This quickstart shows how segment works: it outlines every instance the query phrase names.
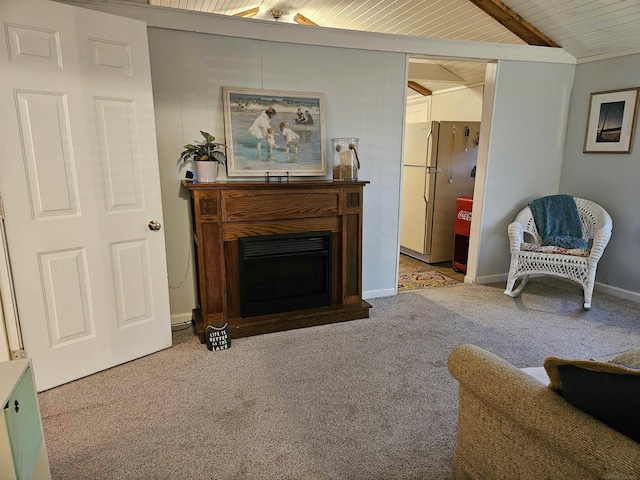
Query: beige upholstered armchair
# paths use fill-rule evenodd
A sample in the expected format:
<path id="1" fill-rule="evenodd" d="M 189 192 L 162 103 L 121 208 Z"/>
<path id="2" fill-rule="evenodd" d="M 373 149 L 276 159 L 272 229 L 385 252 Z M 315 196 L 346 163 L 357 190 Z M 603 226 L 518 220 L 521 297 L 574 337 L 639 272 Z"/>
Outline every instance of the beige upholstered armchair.
<path id="1" fill-rule="evenodd" d="M 612 229 L 612 221 L 610 216 L 600 205 L 584 199 L 574 198 L 582 226 L 583 239 L 589 242 L 589 248 L 585 250 L 574 249 L 568 250 L 556 247 L 541 247 L 542 240 L 537 230 L 531 210 L 528 206 L 522 210 L 508 228 L 510 243 L 511 260 L 505 294 L 514 297 L 519 295 L 527 283 L 530 275 L 552 275 L 569 279 L 581 284 L 584 291 L 584 309 L 590 309 L 597 264 L 610 238 Z M 514 289 L 515 282 L 521 278 L 521 284 Z"/>

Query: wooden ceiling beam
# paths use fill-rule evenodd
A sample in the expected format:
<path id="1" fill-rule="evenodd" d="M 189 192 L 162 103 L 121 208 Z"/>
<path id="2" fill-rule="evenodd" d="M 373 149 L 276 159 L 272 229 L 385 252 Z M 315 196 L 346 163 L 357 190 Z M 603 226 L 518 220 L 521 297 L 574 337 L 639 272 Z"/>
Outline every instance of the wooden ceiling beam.
<path id="1" fill-rule="evenodd" d="M 299 24 L 315 26 L 318 26 L 318 24 L 300 14 L 301 13 L 297 13 L 294 17 L 294 21 Z"/>
<path id="2" fill-rule="evenodd" d="M 554 47 L 561 47 L 521 17 L 499 0 L 468 0 L 493 18 L 525 42 L 530 45 Z"/>
<path id="3" fill-rule="evenodd" d="M 428 96 L 432 95 L 432 91 L 414 81 L 408 81 L 408 82 L 407 86 L 418 93 L 422 94 L 424 96 Z"/>
<path id="4" fill-rule="evenodd" d="M 236 16 L 246 18 L 251 18 L 255 16 L 259 11 L 259 9 L 260 8 L 256 7 L 251 9 L 234 14 L 233 16 Z"/>

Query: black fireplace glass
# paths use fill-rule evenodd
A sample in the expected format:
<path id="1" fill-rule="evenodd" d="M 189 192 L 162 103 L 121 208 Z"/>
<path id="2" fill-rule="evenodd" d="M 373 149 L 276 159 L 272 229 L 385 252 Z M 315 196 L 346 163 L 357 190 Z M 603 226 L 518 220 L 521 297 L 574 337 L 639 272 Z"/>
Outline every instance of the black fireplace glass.
<path id="1" fill-rule="evenodd" d="M 241 306 L 241 317 L 250 317 L 327 306 L 331 305 L 331 231 L 326 231 L 243 237 L 238 238 L 239 247 Z"/>

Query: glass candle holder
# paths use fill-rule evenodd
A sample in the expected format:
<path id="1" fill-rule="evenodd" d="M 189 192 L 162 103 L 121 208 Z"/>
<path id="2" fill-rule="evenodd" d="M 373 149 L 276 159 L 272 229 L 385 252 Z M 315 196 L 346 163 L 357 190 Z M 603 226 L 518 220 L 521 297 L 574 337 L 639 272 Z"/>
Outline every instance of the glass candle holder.
<path id="1" fill-rule="evenodd" d="M 358 180 L 358 171 L 360 164 L 357 151 L 359 138 L 332 138 L 332 145 L 333 180 L 350 181 Z"/>

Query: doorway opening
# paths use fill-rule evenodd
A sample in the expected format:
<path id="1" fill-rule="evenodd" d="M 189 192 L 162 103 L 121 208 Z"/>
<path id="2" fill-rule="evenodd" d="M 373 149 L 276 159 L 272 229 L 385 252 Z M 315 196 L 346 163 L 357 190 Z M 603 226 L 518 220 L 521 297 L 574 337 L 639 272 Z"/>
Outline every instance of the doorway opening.
<path id="1" fill-rule="evenodd" d="M 426 286 L 435 286 L 464 281 L 469 243 L 471 215 L 480 132 L 486 63 L 412 57 L 409 61 L 409 80 L 407 95 L 402 183 L 402 194 L 399 267 L 398 272 L 399 291 L 404 291 L 413 278 Z"/>

